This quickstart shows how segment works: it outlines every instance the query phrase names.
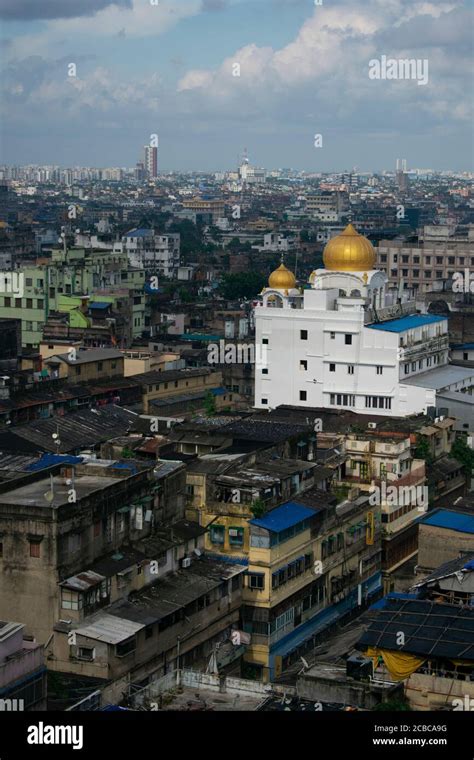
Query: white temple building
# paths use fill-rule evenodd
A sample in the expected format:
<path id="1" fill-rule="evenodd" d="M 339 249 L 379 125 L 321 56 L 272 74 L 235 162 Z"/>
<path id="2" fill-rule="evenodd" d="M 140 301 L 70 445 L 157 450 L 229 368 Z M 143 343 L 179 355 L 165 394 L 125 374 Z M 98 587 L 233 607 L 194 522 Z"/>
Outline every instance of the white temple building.
<path id="1" fill-rule="evenodd" d="M 323 252 L 324 268 L 313 271 L 305 288 L 298 287 L 294 274 L 283 264 L 269 276 L 269 287 L 262 290 L 263 302 L 255 308 L 256 346 L 266 346 L 266 364 L 256 367 L 255 388 L 255 407 L 270 409 L 283 404 L 305 407 L 327 407 L 380 415 L 405 416 L 439 407 L 438 394 L 454 395 L 473 403 L 474 369 L 449 364 L 448 321 L 445 317 L 416 313 L 415 302 L 400 303 L 393 293 L 386 292 L 387 280 L 385 273 L 374 269 L 376 255 L 371 243 L 350 224 L 343 232 L 330 240 Z"/>

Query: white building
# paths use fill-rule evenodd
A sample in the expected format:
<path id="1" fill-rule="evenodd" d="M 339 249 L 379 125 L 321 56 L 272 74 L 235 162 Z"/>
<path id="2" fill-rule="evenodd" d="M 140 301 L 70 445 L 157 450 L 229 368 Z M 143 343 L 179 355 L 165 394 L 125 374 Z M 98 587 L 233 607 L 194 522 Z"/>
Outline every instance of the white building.
<path id="1" fill-rule="evenodd" d="M 255 383 L 255 407 L 270 409 L 282 404 L 312 407 L 342 408 L 362 413 L 402 416 L 423 412 L 436 405 L 436 393 L 448 391 L 471 393 L 474 382 L 474 370 L 448 365 L 448 323 L 445 317 L 415 313 L 415 304 L 392 303 L 394 295 L 386 293 L 387 276 L 374 268 L 375 252 L 370 242 L 349 225 L 342 233 L 329 241 L 323 253 L 325 269 L 314 270 L 305 289 L 298 287 L 294 276 L 283 264 L 269 277 L 269 287 L 262 292 L 263 301 L 255 310 L 257 346 L 266 346 L 266 366 L 257 368 Z"/>
<path id="2" fill-rule="evenodd" d="M 180 234 L 156 235 L 153 229 L 141 228 L 131 230 L 122 238 L 122 242 L 114 244 L 114 250 L 127 251 L 129 263 L 133 267 L 144 269 L 151 273 L 156 273 L 169 278 L 176 278 L 180 261 Z"/>

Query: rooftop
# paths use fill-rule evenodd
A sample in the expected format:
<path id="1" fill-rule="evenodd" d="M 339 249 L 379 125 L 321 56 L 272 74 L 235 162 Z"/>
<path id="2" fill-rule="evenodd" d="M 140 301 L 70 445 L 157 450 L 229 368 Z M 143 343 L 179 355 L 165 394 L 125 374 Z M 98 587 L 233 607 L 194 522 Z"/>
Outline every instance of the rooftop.
<path id="1" fill-rule="evenodd" d="M 459 382 L 471 379 L 474 385 L 474 368 L 466 368 L 455 365 L 445 365 L 445 366 L 430 370 L 407 379 L 403 379 L 403 384 L 430 388 L 436 390 L 440 390 Z M 463 401 L 463 396 L 457 393 L 456 397 Z"/>
<path id="2" fill-rule="evenodd" d="M 457 605 L 443 604 L 426 600 L 403 598 L 396 599 L 385 597 L 377 610 L 371 609 L 371 622 L 369 627 L 356 644 L 356 648 L 364 651 L 369 647 L 413 654 L 421 657 L 442 658 L 470 661 L 474 661 L 474 609 Z M 402 630 L 405 635 L 405 644 L 399 644 L 399 634 Z"/>
<path id="3" fill-rule="evenodd" d="M 297 502 L 292 501 L 284 504 L 270 511 L 263 517 L 250 520 L 250 524 L 267 530 L 274 533 L 279 533 L 300 523 L 315 516 L 315 514 L 318 510 L 309 508 Z"/>
<path id="4" fill-rule="evenodd" d="M 420 520 L 419 523 L 465 533 L 474 534 L 474 516 L 453 510 L 437 509 Z"/>
<path id="5" fill-rule="evenodd" d="M 60 360 L 71 366 L 87 364 L 88 363 L 118 359 L 123 359 L 124 357 L 123 353 L 115 349 L 110 349 L 105 348 L 101 349 L 83 349 L 76 351 L 75 357 L 73 360 L 68 353 L 54 355 L 45 359 L 45 363 L 56 363 Z"/>
<path id="6" fill-rule="evenodd" d="M 400 333 L 427 325 L 437 323 L 443 321 L 447 321 L 447 317 L 445 317 L 430 315 L 415 314 L 374 324 L 367 325 L 368 328 L 396 333 Z"/>

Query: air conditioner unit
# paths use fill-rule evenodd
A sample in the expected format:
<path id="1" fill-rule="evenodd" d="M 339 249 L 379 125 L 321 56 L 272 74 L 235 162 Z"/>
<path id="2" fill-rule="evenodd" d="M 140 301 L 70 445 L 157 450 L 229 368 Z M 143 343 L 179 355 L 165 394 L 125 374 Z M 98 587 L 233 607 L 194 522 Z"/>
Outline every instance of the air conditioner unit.
<path id="1" fill-rule="evenodd" d="M 376 429 L 377 425 L 377 423 L 373 422 L 369 422 L 368 424 L 368 428 L 371 429 Z"/>
<path id="2" fill-rule="evenodd" d="M 181 564 L 182 568 L 186 568 L 190 567 L 191 563 L 191 558 L 187 557 L 183 559 Z"/>

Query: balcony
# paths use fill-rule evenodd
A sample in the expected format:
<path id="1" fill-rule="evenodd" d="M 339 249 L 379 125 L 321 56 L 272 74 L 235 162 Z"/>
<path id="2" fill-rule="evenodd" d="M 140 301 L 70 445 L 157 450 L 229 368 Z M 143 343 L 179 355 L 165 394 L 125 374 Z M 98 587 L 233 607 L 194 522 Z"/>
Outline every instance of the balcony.
<path id="1" fill-rule="evenodd" d="M 447 335 L 434 337 L 428 340 L 424 340 L 422 339 L 414 343 L 404 346 L 400 346 L 400 359 L 405 360 L 412 359 L 419 355 L 427 356 L 427 354 L 434 353 L 448 349 L 449 345 L 449 339 Z"/>

